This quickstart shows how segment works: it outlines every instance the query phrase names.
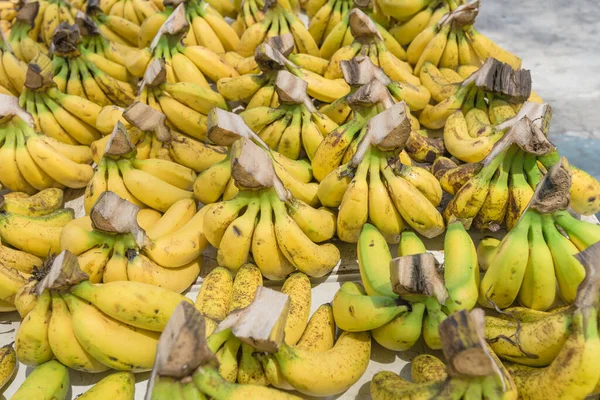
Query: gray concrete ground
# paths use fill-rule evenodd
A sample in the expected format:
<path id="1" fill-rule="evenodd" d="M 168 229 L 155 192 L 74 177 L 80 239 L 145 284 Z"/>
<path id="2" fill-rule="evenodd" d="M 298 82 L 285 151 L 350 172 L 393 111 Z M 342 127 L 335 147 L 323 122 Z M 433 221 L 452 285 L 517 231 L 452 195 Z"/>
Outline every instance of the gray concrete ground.
<path id="1" fill-rule="evenodd" d="M 600 5 L 597 0 L 572 0 L 568 2 L 553 0 L 482 0 L 476 27 L 500 45 L 523 58 L 523 67 L 531 69 L 534 90 L 553 107 L 553 118 L 550 136 L 561 152 L 575 165 L 587 171 L 600 179 L 600 165 L 597 161 L 600 149 Z"/>

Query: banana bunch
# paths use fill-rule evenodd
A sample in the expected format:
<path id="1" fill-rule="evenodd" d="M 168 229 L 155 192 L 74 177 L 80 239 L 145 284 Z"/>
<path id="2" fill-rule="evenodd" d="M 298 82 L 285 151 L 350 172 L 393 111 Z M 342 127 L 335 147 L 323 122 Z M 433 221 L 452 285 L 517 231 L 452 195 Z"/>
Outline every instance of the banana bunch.
<path id="1" fill-rule="evenodd" d="M 577 289 L 585 275 L 584 267 L 572 255 L 584 250 L 600 239 L 600 229 L 598 225 L 576 219 L 567 212 L 559 210 L 548 214 L 541 213 L 530 209 L 523 215 L 518 223 L 497 246 L 490 256 L 486 274 L 481 280 L 479 304 L 486 306 L 492 301 L 500 308 L 507 308 L 517 299 L 521 305 L 532 309 L 543 311 L 552 306 L 557 294 L 567 305 L 576 300 Z M 506 265 L 512 265 L 511 271 L 507 271 Z M 569 236 L 562 234 L 559 227 Z M 510 273 L 510 281 L 505 277 Z M 558 282 L 558 291 L 555 289 Z"/>
<path id="2" fill-rule="evenodd" d="M 176 202 L 183 199 L 191 199 L 193 195 L 192 188 L 196 178 L 196 174 L 193 170 L 171 161 L 160 159 L 147 159 L 141 160 L 136 157 L 137 150 L 129 139 L 126 129 L 122 124 L 118 123 L 102 158 L 97 166 L 87 187 L 84 201 L 88 210 L 102 193 L 106 191 L 112 191 L 124 199 L 142 208 L 149 207 L 164 212 Z"/>
<path id="3" fill-rule="evenodd" d="M 329 0 L 324 3 L 315 14 L 310 16 L 310 20 L 308 28 L 309 31 L 317 45 L 321 46 L 323 42 L 337 25 L 339 23 L 344 20 L 347 13 L 351 10 L 354 5 L 353 0 Z M 345 33 L 345 31 L 342 37 L 343 40 Z M 329 58 L 324 56 L 322 55 L 325 58 Z"/>
<path id="4" fill-rule="evenodd" d="M 422 85 L 419 78 L 413 74 L 412 67 L 404 61 L 406 58 L 405 53 L 391 50 L 396 48 L 403 49 L 393 38 L 381 34 L 375 22 L 359 9 L 354 9 L 348 13 L 347 29 L 354 39 L 349 44 L 341 46 L 332 53 L 328 59 L 330 60 L 324 74 L 325 78 L 333 79 L 343 77 L 340 62 L 351 59 L 358 55 L 369 57 L 373 64 L 381 68 L 392 80 L 418 86 Z"/>
<path id="5" fill-rule="evenodd" d="M 33 122 L 31 116 L 18 106 L 17 98 L 0 95 L 2 101 L 12 105 L 12 110 L 8 111 L 0 124 L 0 134 L 2 138 L 2 145 L 0 149 L 0 181 L 3 186 L 11 190 L 33 194 L 41 190 L 49 188 L 81 188 L 86 186 L 93 173 L 91 162 L 91 154 L 88 147 L 68 144 L 63 143 L 49 136 L 38 134 L 32 126 Z"/>
<path id="6" fill-rule="evenodd" d="M 124 55 L 132 47 L 138 47 L 138 39 L 141 27 L 126 19 L 115 15 L 109 15 L 105 14 L 95 1 L 90 1 L 86 8 L 86 14 L 93 22 L 104 37 L 107 40 L 120 52 Z"/>
<path id="7" fill-rule="evenodd" d="M 410 137 L 411 129 L 406 102 L 401 102 L 392 106 L 380 114 L 376 114 L 378 109 L 385 106 L 381 104 L 368 105 L 362 110 L 357 109 L 353 120 L 331 132 L 317 149 L 312 161 L 315 176 L 320 182 L 317 194 L 322 204 L 328 207 L 339 207 L 337 222 L 338 237 L 343 241 L 355 243 L 363 226 L 369 219 L 383 230 L 386 236 L 392 243 L 396 243 L 406 223 L 424 236 L 435 237 L 445 230 L 443 219 L 437 208 L 441 201 L 442 190 L 434 176 L 426 169 L 409 165 L 399 153 Z M 376 79 L 375 86 L 368 84 L 354 94 L 375 93 L 375 88 L 385 89 Z M 378 121 L 388 120 L 386 128 L 379 126 Z"/>
<path id="8" fill-rule="evenodd" d="M 237 10 L 237 14 L 231 26 L 238 34 L 240 36 L 249 28 L 253 25 L 262 21 L 265 16 L 265 0 L 251 0 L 245 1 L 235 0 L 235 7 Z M 295 1 L 283 0 L 276 0 L 280 5 L 290 12 L 297 14 L 295 7 L 290 4 Z"/>
<path id="9" fill-rule="evenodd" d="M 213 3 L 222 4 L 226 6 L 232 4 L 227 0 L 214 0 L 210 1 L 200 0 L 187 0 L 179 2 L 173 2 L 165 6 L 164 11 L 155 14 L 147 19 L 141 24 L 138 39 L 138 47 L 143 48 L 149 46 L 161 27 L 174 10 L 177 4 L 184 4 L 186 20 L 190 26 L 189 32 L 183 39 L 184 46 L 202 46 L 216 53 L 221 54 L 227 51 L 235 51 L 239 43 L 239 35 L 234 28 L 227 23 L 223 16 L 230 16 L 232 12 L 223 13 L 223 7 L 214 8 Z"/>
<path id="10" fill-rule="evenodd" d="M 435 25 L 439 22 L 441 18 L 449 12 L 451 6 L 458 6 L 454 1 L 443 0 L 441 1 L 432 1 L 419 11 L 409 16 L 403 16 L 407 13 L 402 13 L 400 17 L 389 29 L 389 33 L 397 40 L 400 45 L 405 46 L 409 45 L 423 30 Z M 393 12 L 389 9 L 391 5 L 387 6 L 387 13 L 395 18 Z M 410 8 L 405 11 L 411 12 Z"/>
<path id="11" fill-rule="evenodd" d="M 55 30 L 62 22 L 71 25 L 75 23 L 74 17 L 76 13 L 76 9 L 68 1 L 62 0 L 43 0 L 39 1 L 40 5 L 39 13 L 35 20 L 35 27 L 32 29 L 39 32 L 39 38 L 46 46 L 50 47 Z"/>
<path id="12" fill-rule="evenodd" d="M 312 169 L 308 160 L 292 160 L 274 151 L 265 152 L 272 160 L 265 161 L 268 169 L 274 167 L 277 176 L 294 197 L 312 207 L 320 205 L 317 195 L 318 185 L 312 181 Z M 236 162 L 235 153 L 230 149 L 224 159 L 203 171 L 199 173 L 198 177 L 194 183 L 194 194 L 195 198 L 205 204 L 211 204 L 221 199 L 225 201 L 230 200 L 238 193 L 238 187 L 232 176 L 232 168 Z M 231 113 L 219 112 L 216 108 L 209 115 L 208 124 L 209 128 L 208 135 L 211 141 L 219 145 L 231 146 L 234 141 L 241 137 L 251 137 L 254 142 L 264 145 L 264 150 L 268 150 L 267 146 L 258 135 L 249 128 L 241 117 Z M 239 132 L 237 128 L 242 128 L 243 132 Z M 238 119 L 232 122 L 232 118 Z M 231 130 L 232 126 L 237 129 Z"/>
<path id="13" fill-rule="evenodd" d="M 35 284 L 38 292 L 31 308 L 16 332 L 15 345 L 18 360 L 25 365 L 36 366 L 55 358 L 68 367 L 80 371 L 96 373 L 105 371 L 111 368 L 124 371 L 140 372 L 151 369 L 154 362 L 158 338 L 176 306 L 183 301 L 189 301 L 184 296 L 172 291 L 144 283 L 124 281 L 94 284 L 89 281 L 87 275 L 79 269 L 77 259 L 70 252 L 62 252 L 52 263 L 51 270 L 64 279 L 71 279 L 72 285 L 66 290 L 57 290 L 63 283 L 49 276 Z"/>
<path id="14" fill-rule="evenodd" d="M 11 400 L 23 400 L 35 398 L 49 398 L 59 400 L 66 400 L 70 387 L 69 371 L 67 367 L 55 360 L 50 360 L 34 368 L 11 398 Z"/>
<path id="15" fill-rule="evenodd" d="M 201 268 L 200 254 L 207 244 L 202 234 L 202 220 L 205 210 L 196 211 L 195 203 L 190 198 L 176 202 L 164 215 L 150 209 L 140 210 L 136 217 L 136 224 L 147 232 L 140 244 L 130 232 L 120 233 L 98 228 L 93 222 L 93 217 L 86 216 L 74 220 L 64 228 L 60 240 L 60 245 L 63 250 L 68 250 L 77 256 L 81 269 L 87 274 L 92 283 L 124 281 L 138 282 L 161 287 L 177 292 L 182 292 L 195 282 Z"/>
<path id="16" fill-rule="evenodd" d="M 86 28 L 86 33 L 82 38 L 78 25 L 68 26 L 64 24 L 59 25 L 53 38 L 53 53 L 54 79 L 60 91 L 85 98 L 101 106 L 114 104 L 124 106 L 130 105 L 135 96 L 134 91 L 134 85 L 130 83 L 132 78 L 123 64 L 124 59 L 123 55 L 110 46 L 109 42 L 102 37 L 90 19 L 90 24 Z"/>
<path id="17" fill-rule="evenodd" d="M 460 310 L 470 310 L 476 305 L 478 293 L 479 272 L 475 247 L 468 234 L 460 224 L 450 224 L 444 242 L 446 250 L 445 256 L 444 285 L 447 292 L 446 300 L 442 302 L 434 295 L 415 294 L 400 296 L 411 302 L 410 308 L 393 292 L 390 280 L 390 266 L 392 258 L 384 236 L 377 228 L 369 224 L 365 224 L 358 241 L 357 250 L 361 277 L 364 287 L 355 283 L 346 283 L 334 297 L 333 306 L 336 323 L 343 329 L 358 331 L 370 329 L 374 339 L 384 347 L 396 351 L 407 350 L 423 335 L 426 344 L 433 349 L 441 349 L 438 327 L 448 314 Z M 398 248 L 398 257 L 427 253 L 425 247 L 419 238 L 412 232 L 403 232 Z M 361 312 L 350 315 L 347 310 L 351 305 L 356 310 L 360 307 Z"/>
<path id="18" fill-rule="evenodd" d="M 204 219 L 204 233 L 208 242 L 218 249 L 217 257 L 219 264 L 232 270 L 236 270 L 248 260 L 250 252 L 264 276 L 270 279 L 281 279 L 297 269 L 310 276 L 319 277 L 329 273 L 338 263 L 340 256 L 339 250 L 332 244 L 316 244 L 331 239 L 335 232 L 334 214 L 325 208 L 317 209 L 302 201 L 291 197 L 284 203 L 271 188 L 260 192 L 252 192 L 242 191 L 230 200 L 210 205 Z"/>
<path id="19" fill-rule="evenodd" d="M 373 378 L 370 385 L 371 397 L 376 400 L 419 398 L 426 399 L 448 398 L 459 399 L 486 399 L 493 398 L 509 400 L 516 400 L 521 393 L 515 380 L 498 358 L 489 348 L 483 337 L 483 312 L 478 310 L 470 313 L 463 311 L 451 315 L 443 325 L 444 343 L 444 355 L 449 360 L 447 365 L 433 355 L 421 354 L 413 359 L 411 367 L 412 381 L 407 381 L 394 372 L 386 371 L 378 372 Z M 457 361 L 468 355 L 478 359 L 479 363 L 477 367 L 457 368 L 452 365 L 453 360 Z"/>
<path id="20" fill-rule="evenodd" d="M 269 0 L 265 4 L 264 16 L 262 20 L 257 22 L 246 29 L 240 36 L 236 52 L 243 57 L 247 57 L 252 56 L 259 45 L 268 39 L 280 36 L 292 41 L 295 52 L 318 57 L 320 54 L 319 49 L 313 38 L 304 24 L 293 12 L 288 10 L 277 1 Z"/>
<path id="21" fill-rule="evenodd" d="M 501 47 L 475 29 L 473 25 L 476 16 L 479 10 L 479 1 L 474 1 L 455 8 L 449 13 L 444 16 L 436 23 L 422 30 L 409 44 L 406 52 L 408 62 L 413 65 L 415 75 L 419 75 L 425 62 L 430 62 L 434 65 L 445 68 L 456 69 L 460 66 L 470 65 L 479 66 L 488 58 L 494 58 L 508 64 L 515 69 L 519 69 L 521 65 L 521 59 Z"/>
<path id="22" fill-rule="evenodd" d="M 210 88 L 208 81 L 216 82 L 220 79 L 239 76 L 238 72 L 218 54 L 209 48 L 197 45 L 184 46 L 182 39 L 188 32 L 190 24 L 187 20 L 184 4 L 180 4 L 161 27 L 152 42 L 149 46 L 138 50 L 134 50 L 132 55 L 126 59 L 126 65 L 129 72 L 136 77 L 143 77 L 153 60 L 163 58 L 166 66 L 166 78 L 169 83 L 186 82 L 192 82 Z"/>
<path id="23" fill-rule="evenodd" d="M 16 96 L 20 95 L 23 89 L 27 69 L 27 65 L 15 56 L 9 43 L 4 34 L 0 32 L 0 94 L 11 95 Z"/>
<path id="24" fill-rule="evenodd" d="M 203 84 L 189 80 L 171 82 L 168 77 L 169 65 L 159 58 L 151 63 L 136 101 L 147 105 L 166 116 L 166 123 L 174 129 L 195 139 L 203 142 L 207 142 L 207 116 L 212 108 L 228 109 L 228 105 L 222 95 L 214 91 L 207 83 Z"/>
<path id="25" fill-rule="evenodd" d="M 323 138 L 336 128 L 337 124 L 317 110 L 306 93 L 307 83 L 285 70 L 278 72 L 275 84 L 275 89 L 281 105 L 277 108 L 261 106 L 245 110 L 240 114 L 248 126 L 272 149 L 284 156 L 293 160 L 306 157 L 312 159 Z"/>
<path id="26" fill-rule="evenodd" d="M 133 374 L 129 372 L 117 372 L 107 376 L 98 382 L 91 388 L 78 397 L 81 400 L 97 400 L 110 398 L 116 400 L 129 400 L 134 399 L 135 393 L 135 378 Z"/>
<path id="27" fill-rule="evenodd" d="M 304 67 L 298 66 L 269 44 L 263 43 L 257 47 L 255 55 L 256 63 L 263 73 L 243 75 L 239 77 L 222 79 L 217 82 L 218 91 L 229 101 L 243 101 L 248 104 L 246 108 L 250 108 L 262 105 L 266 106 L 277 107 L 280 99 L 275 95 L 275 87 L 276 71 L 286 69 L 295 76 L 307 82 L 307 93 L 312 98 L 325 103 L 331 103 L 347 94 L 351 89 L 343 79 L 328 79 Z"/>
<path id="28" fill-rule="evenodd" d="M 27 63 L 31 61 L 38 53 L 48 54 L 48 47 L 43 43 L 37 41 L 39 34 L 39 30 L 40 26 L 36 29 L 35 21 L 38 15 L 40 7 L 39 2 L 25 3 L 17 14 L 12 28 L 8 40 L 11 48 L 16 57 Z"/>

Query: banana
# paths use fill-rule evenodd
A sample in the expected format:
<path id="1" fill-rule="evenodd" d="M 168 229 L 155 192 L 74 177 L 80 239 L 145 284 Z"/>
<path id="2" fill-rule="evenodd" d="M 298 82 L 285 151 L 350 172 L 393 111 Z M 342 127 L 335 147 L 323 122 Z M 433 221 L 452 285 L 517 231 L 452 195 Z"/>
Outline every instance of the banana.
<path id="1" fill-rule="evenodd" d="M 151 369 L 154 361 L 159 334 L 155 332 L 138 329 L 110 318 L 95 307 L 86 303 L 73 295 L 66 294 L 62 295 L 70 310 L 74 334 L 83 348 L 95 358 L 104 364 L 114 369 L 134 372 L 147 370 Z"/>
<path id="2" fill-rule="evenodd" d="M 127 188 L 136 198 L 144 200 L 144 203 L 160 211 L 165 212 L 176 202 L 180 200 L 192 197 L 193 192 L 179 188 L 166 181 L 147 172 L 133 167 L 132 161 L 123 159 L 118 161 L 119 170 L 122 174 L 124 183 Z"/>
<path id="3" fill-rule="evenodd" d="M 577 219 L 572 216 L 566 211 L 555 211 L 553 214 L 553 218 L 556 224 L 558 224 L 568 235 L 571 242 L 581 251 L 585 250 L 588 247 L 600 240 L 600 227 L 596 224 L 591 223 Z"/>
<path id="4" fill-rule="evenodd" d="M 299 272 L 291 275 L 285 281 L 280 293 L 288 294 L 290 298 L 290 307 L 288 316 L 285 327 L 285 335 L 284 339 L 286 344 L 293 347 L 300 339 L 305 330 L 310 316 L 311 300 L 311 287 L 309 279 L 305 274 Z"/>
<path id="5" fill-rule="evenodd" d="M 550 365 L 544 368 L 535 368 L 511 364 L 506 365 L 508 371 L 513 378 L 521 396 L 547 396 L 551 394 L 557 398 L 586 398 L 594 389 L 600 376 L 600 367 L 592 362 L 600 353 L 600 342 L 596 323 L 585 324 L 582 310 L 576 310 L 573 316 L 573 321 L 570 334 L 556 358 Z M 596 321 L 598 311 L 593 307 L 586 314 L 592 321 Z"/>
<path id="6" fill-rule="evenodd" d="M 187 190 L 191 190 L 196 177 L 196 175 L 194 171 L 188 168 L 167 160 L 155 159 L 148 159 L 146 160 L 132 159 L 131 164 L 134 168 L 148 173 L 180 189 Z"/>
<path id="7" fill-rule="evenodd" d="M 84 281 L 71 288 L 72 293 L 93 305 L 107 315 L 121 322 L 137 328 L 159 332 L 163 330 L 174 309 L 183 301 L 191 302 L 184 296 L 162 288 L 137 282 L 113 282 L 95 285 L 88 281 Z M 120 293 L 118 302 L 123 302 L 117 306 L 115 293 Z"/>
<path id="8" fill-rule="evenodd" d="M 275 196 L 271 194 L 271 203 L 275 216 L 275 232 L 279 247 L 285 256 L 296 268 L 310 276 L 315 277 L 320 277 L 331 271 L 337 264 L 340 258 L 340 253 L 336 246 L 329 244 L 318 245 L 311 241 L 287 213 L 284 204 Z"/>
<path id="9" fill-rule="evenodd" d="M 179 135 L 172 132 L 172 136 L 171 140 L 168 144 L 170 157 L 176 162 L 197 172 L 202 172 L 226 159 L 227 153 L 225 146 L 217 146 L 195 140 L 184 135 Z M 139 151 L 138 156 L 139 159 Z"/>
<path id="10" fill-rule="evenodd" d="M 70 385 L 68 368 L 64 366 L 59 362 L 55 360 L 51 360 L 35 368 L 27 377 L 11 398 L 11 400 L 44 399 L 48 399 L 65 400 L 70 389 Z"/>
<path id="11" fill-rule="evenodd" d="M 357 251 L 359 267 L 362 282 L 366 292 L 369 296 L 388 297 L 394 298 L 398 296 L 392 290 L 390 283 L 390 276 L 389 263 L 392 258 L 384 236 L 375 226 L 367 223 L 363 227 L 357 245 Z"/>
<path id="12" fill-rule="evenodd" d="M 89 280 L 93 283 L 98 283 L 102 281 L 105 272 L 105 268 L 110 259 L 113 248 L 112 243 L 105 243 L 104 245 L 93 248 L 83 253 L 78 256 L 78 261 L 81 269 L 89 276 Z"/>
<path id="13" fill-rule="evenodd" d="M 209 273 L 203 281 L 200 287 L 198 295 L 195 302 L 195 308 L 207 317 L 218 322 L 222 321 L 228 315 L 233 289 L 233 280 L 230 271 L 223 267 L 217 267 Z"/>
<path id="14" fill-rule="evenodd" d="M 41 258 L 28 253 L 5 246 L 0 243 L 0 263 L 7 267 L 30 275 L 34 270 L 34 268 L 41 268 L 43 261 Z"/>
<path id="15" fill-rule="evenodd" d="M 52 298 L 51 315 L 48 328 L 48 340 L 53 354 L 61 363 L 75 370 L 94 373 L 106 371 L 108 367 L 98 361 L 94 358 L 84 349 L 80 345 L 73 332 L 71 317 L 67 305 L 58 293 L 51 293 Z"/>
<path id="16" fill-rule="evenodd" d="M 12 378 L 15 374 L 17 370 L 17 360 L 16 353 L 11 343 L 10 344 L 0 347 L 0 388 L 4 388 L 4 387 Z"/>
<path id="17" fill-rule="evenodd" d="M 198 258 L 183 266 L 175 268 L 166 268 L 161 266 L 142 254 L 136 254 L 133 258 L 127 262 L 125 273 L 129 281 L 133 281 L 164 288 L 175 292 L 180 293 L 186 290 L 196 281 L 201 269 L 201 260 Z"/>
<path id="18" fill-rule="evenodd" d="M 78 397 L 81 400 L 99 400 L 109 398 L 116 400 L 129 400 L 134 398 L 135 386 L 135 378 L 133 374 L 129 372 L 117 372 L 109 375 L 102 379 L 91 388 Z"/>
<path id="19" fill-rule="evenodd" d="M 549 248 L 554 262 L 554 272 L 558 283 L 559 295 L 565 302 L 569 304 L 575 301 L 577 290 L 585 275 L 584 269 L 577 259 L 572 256 L 578 252 L 577 247 L 569 240 L 558 231 L 550 215 L 542 215 L 542 227 L 545 241 Z"/>
<path id="20" fill-rule="evenodd" d="M 296 347 L 304 350 L 315 351 L 326 351 L 332 348 L 335 342 L 335 322 L 332 307 L 330 304 L 322 304 L 312 315 L 302 335 L 296 345 Z"/>
<path id="21" fill-rule="evenodd" d="M 523 211 L 527 206 L 533 196 L 533 190 L 528 183 L 523 170 L 524 156 L 519 153 L 517 153 L 513 158 L 510 170 L 509 187 L 509 200 L 506 215 L 506 225 L 509 230 L 513 228 L 520 218 Z"/>
<path id="22" fill-rule="evenodd" d="M 485 60 L 489 57 L 494 58 L 502 62 L 509 64 L 513 69 L 517 69 L 521 68 L 522 60 L 518 57 L 501 48 L 488 38 L 480 33 L 471 25 L 466 30 L 470 42 L 473 48 L 481 60 Z"/>
<path id="23" fill-rule="evenodd" d="M 44 219 L 48 216 L 40 217 L 26 217 L 16 214 L 4 212 L 0 214 L 0 237 L 7 243 L 18 249 L 39 257 L 46 257 L 50 254 L 57 254 L 60 248 L 59 243 L 62 227 L 66 224 L 65 219 L 72 219 L 72 214 L 67 214 L 59 226 L 44 224 Z"/>
<path id="24" fill-rule="evenodd" d="M 450 24 L 443 24 L 442 26 L 438 26 L 438 30 L 435 35 L 423 50 L 414 68 L 414 74 L 418 76 L 425 61 L 426 62 L 430 62 L 435 65 L 438 65 L 444 54 L 444 51 L 448 42 L 448 38 L 450 30 Z"/>
<path id="25" fill-rule="evenodd" d="M 445 305 L 445 309 L 449 314 L 462 309 L 470 310 L 476 305 L 478 297 L 479 269 L 476 250 L 473 242 L 461 222 L 455 222 L 448 225 L 444 242 L 445 253 L 444 264 L 444 282 L 448 292 L 449 298 Z"/>
<path id="26" fill-rule="evenodd" d="M 434 297 L 427 297 L 424 302 L 427 312 L 423 321 L 423 326 L 422 335 L 427 346 L 432 349 L 441 349 L 442 347 L 441 340 L 439 334 L 439 327 L 442 322 L 447 316 L 442 309 L 442 307 Z"/>
<path id="27" fill-rule="evenodd" d="M 369 296 L 359 284 L 352 282 L 345 282 L 335 295 L 332 305 L 336 324 L 340 329 L 351 332 L 357 332 L 366 331 L 380 327 L 390 322 L 400 314 L 407 310 L 406 306 L 400 306 L 395 298 L 380 296 Z"/>
<path id="28" fill-rule="evenodd" d="M 0 264 L 0 299 L 10 304 L 12 304 L 16 302 L 17 295 L 22 291 L 22 287 L 26 285 L 27 281 L 24 277 L 19 271 Z"/>
<path id="29" fill-rule="evenodd" d="M 253 301 L 257 288 L 263 285 L 263 280 L 259 269 L 254 264 L 244 264 L 238 271 L 235 277 L 233 284 L 232 296 L 229 309 L 230 312 L 247 307 Z"/>
<path id="30" fill-rule="evenodd" d="M 371 348 L 370 336 L 368 332 L 343 332 L 330 350 L 323 352 L 309 351 L 296 348 L 284 344 L 275 355 L 281 369 L 282 374 L 294 388 L 307 395 L 328 396 L 343 392 L 356 382 L 366 369 L 369 361 Z"/>
<path id="31" fill-rule="evenodd" d="M 517 297 L 520 287 L 521 287 L 527 266 L 529 256 L 528 235 L 531 224 L 532 212 L 525 213 L 517 226 L 505 236 L 499 245 L 495 255 L 481 281 L 480 285 L 479 304 L 486 307 L 491 307 L 490 300 L 499 308 L 503 309 L 509 307 Z"/>
<path id="32" fill-rule="evenodd" d="M 46 291 L 40 295 L 35 306 L 27 315 L 18 328 L 15 339 L 15 348 L 19 362 L 29 366 L 36 366 L 45 363 L 53 358 L 53 354 L 48 337 L 48 332 L 51 315 L 51 297 L 49 292 Z"/>
<path id="33" fill-rule="evenodd" d="M 260 203 L 259 199 L 253 199 L 249 203 L 245 212 L 240 216 L 231 222 L 224 232 L 217 253 L 218 264 L 236 272 L 241 266 L 247 262 L 251 246 L 252 238 L 256 221 L 260 208 Z"/>
<path id="34" fill-rule="evenodd" d="M 433 106 L 431 105 L 426 106 L 422 111 L 419 117 L 419 122 L 425 127 L 431 129 L 439 129 L 444 127 L 448 118 L 456 111 L 460 109 L 467 95 L 472 87 L 472 83 L 458 88 L 454 94 L 444 100 Z"/>
<path id="35" fill-rule="evenodd" d="M 368 152 L 359 165 L 353 178 L 349 184 L 343 196 L 340 206 L 337 219 L 337 229 L 338 237 L 343 241 L 353 243 L 357 242 L 363 225 L 367 222 L 369 211 L 369 186 L 367 182 L 367 175 L 369 171 L 370 161 L 371 156 Z"/>
<path id="36" fill-rule="evenodd" d="M 268 386 L 269 384 L 260 362 L 256 356 L 254 356 L 254 348 L 243 342 L 241 346 L 242 352 L 238 366 L 237 382 L 241 384 L 251 384 L 261 386 Z"/>
<path id="37" fill-rule="evenodd" d="M 455 157 L 464 162 L 473 163 L 482 161 L 489 153 L 494 145 L 505 133 L 501 131 L 497 131 L 492 134 L 486 136 L 473 138 L 469 135 L 469 131 L 466 119 L 462 111 L 457 111 L 449 116 L 444 127 L 444 144 L 447 150 Z"/>
<path id="38" fill-rule="evenodd" d="M 255 262 L 262 274 L 268 279 L 275 280 L 282 280 L 296 269 L 287 259 L 278 247 L 273 220 L 273 213 L 268 194 L 263 194 L 260 198 L 260 217 L 253 234 L 252 238 L 251 251 Z M 297 200 L 292 199 L 292 206 L 288 205 L 288 211 L 291 208 L 297 211 L 290 211 L 291 216 L 297 221 L 302 219 L 311 230 L 304 229 L 303 231 L 308 235 L 313 232 L 312 230 L 314 219 L 307 220 L 307 218 L 317 217 L 317 215 L 322 218 L 322 213 Z M 335 222 L 334 218 L 325 218 L 325 222 L 329 221 L 335 230 Z M 324 229 L 322 224 L 318 229 L 319 233 Z M 314 242 L 315 238 L 309 236 Z"/>
<path id="39" fill-rule="evenodd" d="M 413 383 L 422 383 L 440 381 L 444 381 L 447 377 L 446 366 L 441 360 L 434 356 L 429 354 L 420 354 L 412 360 L 411 367 L 411 379 Z"/>
<path id="40" fill-rule="evenodd" d="M 204 234 L 208 242 L 212 245 L 218 248 L 222 239 L 224 233 L 227 228 L 237 217 L 240 211 L 252 200 L 254 196 L 242 195 L 243 191 L 238 195 L 230 200 L 217 203 L 203 208 L 205 213 L 203 227 Z"/>
<path id="41" fill-rule="evenodd" d="M 382 234 L 387 242 L 392 244 L 397 243 L 400 239 L 400 233 L 405 227 L 405 223 L 394 205 L 388 192 L 381 179 L 380 172 L 380 158 L 373 155 L 371 158 L 371 162 L 369 170 L 369 196 L 368 200 L 369 208 L 369 220 Z M 367 292 L 371 294 L 368 289 L 367 287 Z"/>
<path id="42" fill-rule="evenodd" d="M 430 201 L 416 188 L 403 178 L 395 175 L 388 166 L 386 160 L 382 158 L 380 168 L 383 172 L 384 179 L 391 197 L 397 209 L 404 220 L 414 229 L 421 234 L 430 238 L 439 235 L 444 229 L 444 223 L 441 215 Z"/>
<path id="43" fill-rule="evenodd" d="M 573 314 L 568 310 L 556 312 L 552 311 L 546 312 L 540 312 L 542 315 L 531 321 L 525 318 L 514 317 L 505 319 L 492 316 L 485 316 L 485 336 L 492 350 L 502 359 L 524 365 L 535 367 L 547 366 L 552 362 L 563 347 L 568 336 Z M 519 344 L 514 342 L 501 339 L 501 337 L 513 337 L 517 331 L 517 322 L 519 326 Z M 506 312 L 511 316 L 513 308 L 508 308 Z"/>
<path id="44" fill-rule="evenodd" d="M 63 204 L 63 191 L 56 188 L 51 188 L 42 190 L 36 194 L 23 199 L 19 199 L 8 197 L 4 197 L 2 208 L 8 212 L 31 216 L 42 216 L 53 212 L 59 209 Z"/>

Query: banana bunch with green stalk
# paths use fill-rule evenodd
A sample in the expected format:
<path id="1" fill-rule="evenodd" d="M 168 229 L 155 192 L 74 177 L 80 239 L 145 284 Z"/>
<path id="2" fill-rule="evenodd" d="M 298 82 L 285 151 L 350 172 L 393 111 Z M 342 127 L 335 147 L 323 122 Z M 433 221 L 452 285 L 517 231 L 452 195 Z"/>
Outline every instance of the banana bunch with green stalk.
<path id="1" fill-rule="evenodd" d="M 396 373 L 388 371 L 378 372 L 373 378 L 370 385 L 371 396 L 376 400 L 387 400 L 403 398 L 418 398 L 429 399 L 444 398 L 467 399 L 485 399 L 492 398 L 510 400 L 516 400 L 521 391 L 516 381 L 494 353 L 490 350 L 483 336 L 484 324 L 484 314 L 481 309 L 471 311 L 463 310 L 454 313 L 440 324 L 440 336 L 443 343 L 442 347 L 447 365 L 434 356 L 423 354 L 418 356 L 413 360 L 412 371 L 412 381 L 405 380 Z"/>
<path id="2" fill-rule="evenodd" d="M 20 95 L 23 89 L 27 68 L 27 64 L 17 58 L 13 51 L 4 33 L 0 32 L 0 94 L 16 96 Z"/>
<path id="3" fill-rule="evenodd" d="M 439 324 L 451 313 L 463 309 L 470 310 L 476 305 L 479 273 L 475 248 L 468 234 L 460 224 L 450 224 L 445 239 L 446 246 L 444 281 L 435 273 L 435 261 L 432 254 L 427 254 L 424 245 L 415 233 L 406 231 L 402 234 L 398 248 L 398 258 L 392 259 L 386 239 L 376 227 L 365 223 L 359 238 L 357 249 L 362 285 L 355 283 L 345 283 L 336 294 L 332 305 L 336 324 L 342 329 L 353 331 L 371 330 L 374 339 L 383 346 L 393 351 L 403 351 L 411 348 L 422 335 L 430 348 L 437 349 L 441 348 L 438 331 Z M 421 292 L 415 288 L 416 282 L 408 278 L 412 273 L 424 288 Z M 360 312 L 347 313 L 349 307 Z"/>
<path id="4" fill-rule="evenodd" d="M 393 10 L 390 9 L 391 4 L 386 8 L 387 12 L 394 20 L 390 22 L 389 33 L 403 46 L 407 46 L 424 30 L 438 23 L 451 9 L 455 9 L 459 5 L 456 1 L 450 0 L 438 0 L 420 4 L 413 9 L 405 8 L 404 12 L 400 11 L 394 16 Z M 380 8 L 382 2 L 378 2 Z M 415 13 L 414 14 L 414 10 L 419 10 Z"/>

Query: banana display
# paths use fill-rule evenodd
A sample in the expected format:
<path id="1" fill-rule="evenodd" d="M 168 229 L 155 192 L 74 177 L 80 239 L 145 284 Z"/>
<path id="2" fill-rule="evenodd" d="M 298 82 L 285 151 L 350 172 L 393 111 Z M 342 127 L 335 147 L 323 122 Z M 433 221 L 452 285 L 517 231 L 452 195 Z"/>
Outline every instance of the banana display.
<path id="1" fill-rule="evenodd" d="M 0 388 L 9 384 L 20 363 L 35 369 L 10 392 L 14 399 L 67 399 L 70 389 L 68 368 L 94 374 L 107 372 L 80 399 L 134 399 L 135 373 L 153 370 L 147 388 L 149 399 L 297 399 L 301 396 L 334 397 L 367 381 L 373 399 L 583 399 L 600 391 L 597 272 L 600 226 L 579 217 L 600 213 L 600 182 L 562 157 L 548 138 L 552 110 L 532 89 L 531 73 L 521 68 L 521 60 L 475 29 L 479 0 L 41 0 L 21 2 L 0 1 L 0 312 L 21 316 L 14 343 L 0 348 Z M 410 382 L 387 370 L 366 378 L 373 339 L 391 355 L 413 348 L 421 340 L 430 350 L 443 350 L 443 360 L 425 353 L 413 359 Z M 312 287 L 348 265 L 341 242 L 356 243 L 360 282 L 343 279 L 327 304 L 313 305 Z M 443 238 L 443 266 L 428 249 L 431 238 Z M 480 240 L 472 238 L 468 229 L 495 233 Z M 200 286 L 194 302 L 188 290 Z"/>

